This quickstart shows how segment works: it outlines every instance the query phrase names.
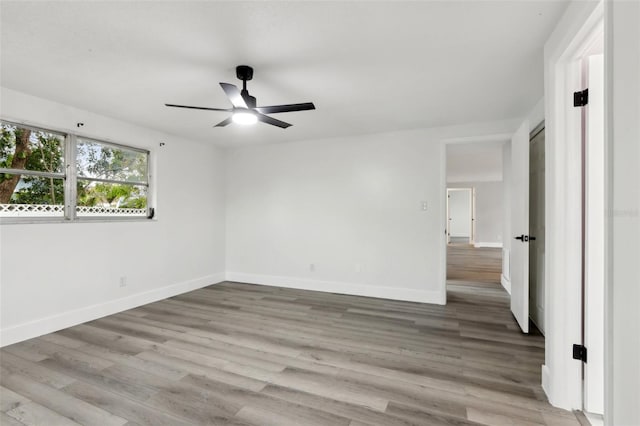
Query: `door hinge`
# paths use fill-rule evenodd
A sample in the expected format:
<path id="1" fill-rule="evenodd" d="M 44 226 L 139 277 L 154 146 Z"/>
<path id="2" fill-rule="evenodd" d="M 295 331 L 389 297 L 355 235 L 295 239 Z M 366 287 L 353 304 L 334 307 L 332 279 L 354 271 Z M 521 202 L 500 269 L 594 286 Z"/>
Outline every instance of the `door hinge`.
<path id="1" fill-rule="evenodd" d="M 576 92 L 574 92 L 574 107 L 580 107 L 584 106 L 588 104 L 588 89 L 584 89 L 584 90 Z"/>
<path id="2" fill-rule="evenodd" d="M 573 359 L 580 360 L 586 363 L 587 361 L 587 348 L 583 345 L 578 344 L 574 344 L 573 347 Z"/>

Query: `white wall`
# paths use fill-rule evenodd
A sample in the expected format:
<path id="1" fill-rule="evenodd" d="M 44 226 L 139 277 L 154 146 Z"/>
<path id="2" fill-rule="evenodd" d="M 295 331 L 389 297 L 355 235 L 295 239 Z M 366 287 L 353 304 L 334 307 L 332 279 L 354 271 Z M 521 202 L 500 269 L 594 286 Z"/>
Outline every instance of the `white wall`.
<path id="1" fill-rule="evenodd" d="M 609 148 L 609 194 L 610 208 L 608 212 L 609 238 L 607 259 L 609 268 L 607 304 L 607 368 L 605 417 L 608 425 L 640 425 L 640 419 L 640 322 L 640 186 L 640 2 L 608 1 L 606 12 L 606 71 L 608 86 L 607 102 L 608 112 L 606 119 L 608 130 L 607 141 Z"/>
<path id="2" fill-rule="evenodd" d="M 498 181 L 502 180 L 503 159 L 502 155 L 502 151 L 505 140 L 482 141 L 477 140 L 464 143 L 451 143 L 447 145 L 447 183 L 462 182 L 472 182 Z"/>
<path id="3" fill-rule="evenodd" d="M 446 296 L 445 281 L 445 155 L 443 139 L 459 136 L 501 133 L 513 130 L 513 122 L 455 128 L 422 130 L 234 149 L 227 153 L 227 270 L 229 279 L 249 282 L 426 302 L 443 303 Z M 427 211 L 422 210 L 423 201 L 427 201 Z"/>
<path id="4" fill-rule="evenodd" d="M 85 123 L 81 130 L 84 135 L 150 149 L 156 177 L 156 219 L 126 222 L 23 224 L 0 224 L 1 341 L 3 345 L 49 332 L 135 306 L 224 280 L 225 263 L 224 168 L 222 153 L 213 146 L 193 142 L 2 88 L 1 113 L 4 119 L 75 132 L 77 122 Z M 119 276 L 127 276 L 128 287 L 119 288 Z M 167 145 L 158 147 L 161 141 Z"/>
<path id="5" fill-rule="evenodd" d="M 464 187 L 475 188 L 476 193 L 475 202 L 475 228 L 476 226 L 475 243 L 476 246 L 490 246 L 497 247 L 501 246 L 503 241 L 504 205 L 503 181 L 496 181 L 494 182 L 471 182 L 449 183 L 446 185 L 450 188 L 462 188 Z"/>
<path id="6" fill-rule="evenodd" d="M 448 203 L 450 226 L 449 230 L 451 237 L 462 237 L 471 238 L 471 224 L 472 214 L 471 210 L 472 206 L 472 190 L 470 187 L 465 190 L 449 191 L 449 199 Z"/>

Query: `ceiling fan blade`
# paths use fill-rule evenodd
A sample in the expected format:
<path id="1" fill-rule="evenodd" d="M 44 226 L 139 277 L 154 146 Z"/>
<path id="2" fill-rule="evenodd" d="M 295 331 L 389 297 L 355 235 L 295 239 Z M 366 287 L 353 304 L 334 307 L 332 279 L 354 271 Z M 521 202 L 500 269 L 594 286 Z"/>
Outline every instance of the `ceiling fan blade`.
<path id="1" fill-rule="evenodd" d="M 165 104 L 165 106 L 170 107 L 174 107 L 192 109 L 204 110 L 217 111 L 224 111 L 229 112 L 233 110 L 231 109 L 227 109 L 213 108 L 203 107 L 191 106 L 172 104 Z"/>
<path id="2" fill-rule="evenodd" d="M 287 112 L 301 111 L 310 110 L 314 110 L 315 108 L 314 104 L 310 102 L 306 103 L 302 103 L 284 105 L 266 106 L 256 107 L 255 110 L 261 113 L 265 114 L 269 114 Z"/>
<path id="3" fill-rule="evenodd" d="M 228 117 L 228 118 L 224 120 L 213 127 L 222 127 L 226 126 L 232 122 L 232 117 Z"/>
<path id="4" fill-rule="evenodd" d="M 248 108 L 247 104 L 241 94 L 240 90 L 234 85 L 227 83 L 222 83 L 221 81 L 220 85 L 226 94 L 233 106 L 237 108 Z"/>
<path id="5" fill-rule="evenodd" d="M 256 115 L 259 121 L 261 121 L 267 124 L 269 124 L 282 128 L 287 128 L 291 126 L 291 124 L 281 121 L 260 113 L 256 112 Z"/>

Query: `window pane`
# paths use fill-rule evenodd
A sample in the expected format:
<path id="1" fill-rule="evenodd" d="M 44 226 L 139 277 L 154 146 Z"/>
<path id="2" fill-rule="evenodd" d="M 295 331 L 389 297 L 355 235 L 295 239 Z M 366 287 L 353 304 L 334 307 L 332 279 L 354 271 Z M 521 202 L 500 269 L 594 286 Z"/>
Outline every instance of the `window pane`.
<path id="1" fill-rule="evenodd" d="M 78 139 L 77 152 L 77 173 L 79 178 L 83 177 L 143 183 L 147 183 L 147 153 L 101 143 L 92 140 Z"/>
<path id="2" fill-rule="evenodd" d="M 63 179 L 22 175 L 4 174 L 0 174 L 0 197 L 3 199 L 0 202 L 0 217 L 62 217 L 64 214 L 64 183 Z"/>
<path id="3" fill-rule="evenodd" d="M 147 212 L 147 187 L 142 185 L 134 185 L 89 181 L 78 179 L 77 191 L 77 207 L 76 211 L 78 216 L 146 216 Z"/>
<path id="4" fill-rule="evenodd" d="M 0 169 L 22 169 L 53 173 L 64 173 L 64 136 L 62 135 L 40 130 L 34 130 L 3 122 L 0 128 Z"/>

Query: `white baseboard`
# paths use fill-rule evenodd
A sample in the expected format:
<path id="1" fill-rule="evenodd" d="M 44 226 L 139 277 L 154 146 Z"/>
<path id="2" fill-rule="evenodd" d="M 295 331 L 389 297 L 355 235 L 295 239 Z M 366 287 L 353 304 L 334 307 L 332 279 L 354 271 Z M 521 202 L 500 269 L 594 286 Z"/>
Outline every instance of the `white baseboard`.
<path id="1" fill-rule="evenodd" d="M 425 303 L 438 304 L 442 305 L 446 303 L 446 293 L 439 291 L 429 291 L 404 288 L 386 287 L 353 283 L 349 283 L 329 281 L 313 280 L 304 278 L 273 276 L 268 275 L 227 272 L 226 279 L 231 281 L 281 287 L 326 292 L 369 297 L 416 302 Z"/>
<path id="2" fill-rule="evenodd" d="M 503 246 L 503 244 L 499 242 L 476 242 L 478 243 L 474 243 L 474 247 L 478 248 L 482 247 L 495 248 L 502 248 Z"/>
<path id="3" fill-rule="evenodd" d="M 439 291 L 429 291 L 401 288 L 375 286 L 360 284 L 303 279 L 291 277 L 283 277 L 229 272 L 214 274 L 113 300 L 65 312 L 51 316 L 4 328 L 0 330 L 0 347 L 5 346 L 53 332 L 160 300 L 211 285 L 220 283 L 226 280 L 239 282 L 336 293 L 425 303 L 446 304 L 446 293 Z"/>
<path id="4" fill-rule="evenodd" d="M 152 290 L 109 301 L 109 302 L 93 305 L 9 327 L 0 330 L 0 347 L 8 345 L 90 321 L 170 297 L 225 281 L 225 273 L 217 273 Z"/>
<path id="5" fill-rule="evenodd" d="M 604 417 L 603 415 L 591 413 L 584 411 L 584 414 L 587 419 L 591 425 L 592 426 L 604 426 Z"/>
<path id="6" fill-rule="evenodd" d="M 509 294 L 511 294 L 511 285 L 510 280 L 508 280 L 503 276 L 505 275 L 501 275 L 501 283 L 502 285 Z"/>

